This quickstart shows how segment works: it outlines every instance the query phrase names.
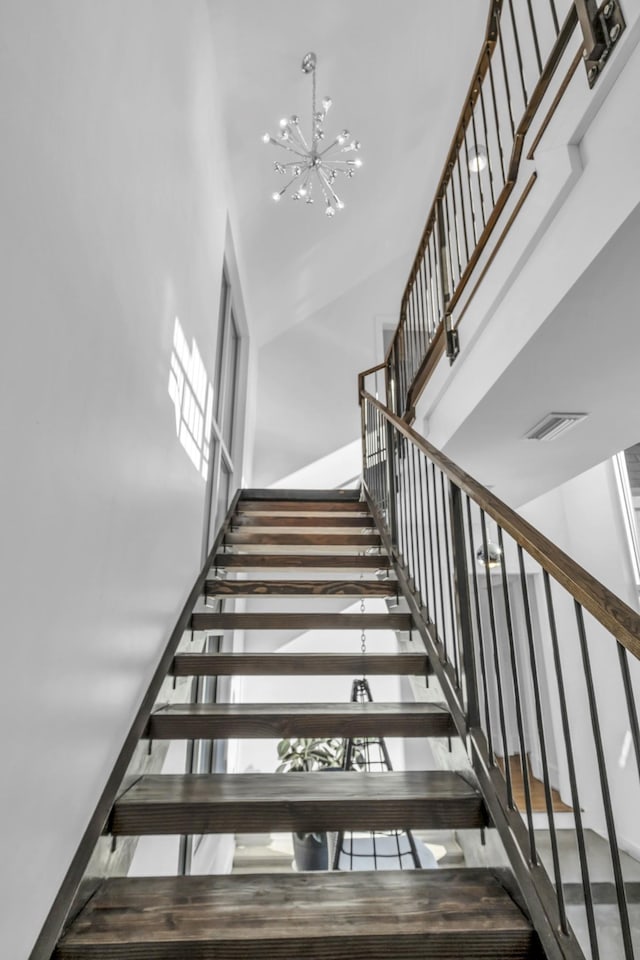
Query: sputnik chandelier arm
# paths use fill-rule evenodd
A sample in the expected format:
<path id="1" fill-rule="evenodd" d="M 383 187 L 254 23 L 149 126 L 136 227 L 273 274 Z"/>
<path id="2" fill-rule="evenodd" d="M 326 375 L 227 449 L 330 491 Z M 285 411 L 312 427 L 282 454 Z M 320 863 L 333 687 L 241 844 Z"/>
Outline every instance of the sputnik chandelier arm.
<path id="1" fill-rule="evenodd" d="M 351 137 L 350 131 L 343 129 L 326 147 L 324 124 L 332 103 L 331 98 L 327 96 L 322 99 L 321 110 L 316 109 L 316 55 L 310 51 L 302 60 L 302 71 L 312 76 L 311 128 L 309 142 L 302 131 L 299 117 L 294 115 L 280 120 L 280 130 L 276 138 L 265 132 L 262 142 L 279 147 L 295 156 L 292 160 L 274 161 L 274 168 L 277 173 L 291 178 L 282 189 L 271 194 L 274 201 L 280 201 L 286 194 L 294 200 L 303 200 L 308 204 L 313 204 L 316 198 L 321 196 L 324 203 L 325 215 L 332 217 L 345 206 L 334 188 L 334 184 L 340 174 L 350 179 L 363 162 L 357 155 L 361 144 Z"/>

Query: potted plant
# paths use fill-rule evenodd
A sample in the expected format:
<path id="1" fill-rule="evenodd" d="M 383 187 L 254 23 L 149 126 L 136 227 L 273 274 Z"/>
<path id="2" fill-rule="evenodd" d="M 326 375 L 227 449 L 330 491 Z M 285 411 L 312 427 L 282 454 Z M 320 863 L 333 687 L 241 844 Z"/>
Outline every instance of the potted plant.
<path id="1" fill-rule="evenodd" d="M 278 744 L 277 751 L 280 762 L 275 772 L 308 772 L 342 768 L 345 748 L 345 741 L 341 738 L 284 738 Z M 328 869 L 328 849 L 326 833 L 316 833 L 294 832 L 293 837 L 294 856 L 298 871 Z"/>

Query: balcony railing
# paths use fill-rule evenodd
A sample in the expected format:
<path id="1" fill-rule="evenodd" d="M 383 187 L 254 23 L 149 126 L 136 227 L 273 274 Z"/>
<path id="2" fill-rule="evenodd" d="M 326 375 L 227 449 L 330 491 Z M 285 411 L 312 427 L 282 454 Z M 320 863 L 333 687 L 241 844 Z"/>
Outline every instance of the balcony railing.
<path id="1" fill-rule="evenodd" d="M 510 220 L 516 216 L 535 180 L 534 173 L 518 198 L 513 196 L 527 138 L 542 101 L 551 98 L 551 83 L 575 33 L 573 58 L 534 139 L 534 149 L 568 82 L 583 58 L 592 65 L 587 74 L 590 84 L 620 32 L 618 4 L 604 4 L 597 10 L 594 0 L 492 0 L 485 37 L 401 301 L 400 320 L 386 357 L 388 404 L 395 413 L 409 419 L 417 399 L 438 360 L 446 352 L 452 363 L 457 353 L 461 298 L 511 200 Z"/>

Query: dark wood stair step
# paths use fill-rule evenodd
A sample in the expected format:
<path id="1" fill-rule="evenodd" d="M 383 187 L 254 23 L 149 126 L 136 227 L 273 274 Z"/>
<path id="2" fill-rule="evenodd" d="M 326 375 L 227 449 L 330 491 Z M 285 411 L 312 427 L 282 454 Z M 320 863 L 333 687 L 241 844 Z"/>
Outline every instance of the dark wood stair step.
<path id="1" fill-rule="evenodd" d="M 150 717 L 145 736 L 154 739 L 195 739 L 311 737 L 446 737 L 455 735 L 456 731 L 449 713 L 443 706 L 419 702 L 405 704 L 376 702 L 355 703 L 354 702 L 320 704 L 299 703 L 289 704 L 249 703 L 177 704 L 162 708 Z"/>
<path id="2" fill-rule="evenodd" d="M 356 549 L 361 548 L 379 547 L 382 541 L 378 534 L 307 532 L 259 532 L 248 530 L 229 532 L 225 537 L 225 544 L 283 545 L 302 546 L 350 546 Z"/>
<path id="3" fill-rule="evenodd" d="M 299 874 L 114 878 L 106 880 L 63 936 L 54 955 L 55 960 L 307 960 L 458 960 L 535 960 L 542 960 L 529 922 L 513 901 L 496 873 L 483 868 L 422 871 L 318 872 Z"/>
<path id="4" fill-rule="evenodd" d="M 193 613 L 189 626 L 194 630 L 309 630 L 324 629 L 363 630 L 382 629 L 408 631 L 412 626 L 412 618 L 411 614 L 311 613 L 249 613 L 241 614 Z"/>
<path id="5" fill-rule="evenodd" d="M 277 528 L 293 527 L 328 528 L 368 529 L 375 528 L 375 520 L 370 516 L 352 514 L 329 516 L 296 514 L 276 516 L 247 513 L 234 514 L 231 523 L 232 529 L 236 527 Z"/>
<path id="6" fill-rule="evenodd" d="M 280 512 L 285 513 L 316 513 L 335 514 L 359 514 L 370 516 L 369 508 L 365 503 L 355 500 L 268 500 L 259 500 L 241 499 L 236 506 L 236 513 L 258 513 L 267 514 Z"/>
<path id="7" fill-rule="evenodd" d="M 383 597 L 398 596 L 399 590 L 397 582 L 392 580 L 249 580 L 224 580 L 208 579 L 205 585 L 205 597 L 254 596 L 324 596 Z"/>
<path id="8" fill-rule="evenodd" d="M 458 829 L 482 827 L 488 824 L 485 809 L 479 792 L 459 775 L 450 771 L 336 772 L 254 774 L 172 775 L 148 775 L 142 777 L 115 802 L 109 826 L 114 835 L 190 834 L 276 831 L 379 830 L 398 828 Z"/>
<path id="9" fill-rule="evenodd" d="M 277 653 L 255 654 L 243 653 L 221 654 L 183 653 L 175 655 L 171 672 L 175 676 L 313 676 L 350 676 L 356 674 L 398 676 L 404 675 L 425 676 L 432 671 L 429 659 L 424 653 L 374 654 L 345 654 L 325 653 L 285 654 Z"/>
<path id="10" fill-rule="evenodd" d="M 221 553 L 214 558 L 213 566 L 220 569 L 241 568 L 247 570 L 269 568 L 278 569 L 301 568 L 314 568 L 318 570 L 338 568 L 343 569 L 356 569 L 381 570 L 390 568 L 390 559 L 384 555 L 324 555 L 261 554 L 243 554 Z"/>

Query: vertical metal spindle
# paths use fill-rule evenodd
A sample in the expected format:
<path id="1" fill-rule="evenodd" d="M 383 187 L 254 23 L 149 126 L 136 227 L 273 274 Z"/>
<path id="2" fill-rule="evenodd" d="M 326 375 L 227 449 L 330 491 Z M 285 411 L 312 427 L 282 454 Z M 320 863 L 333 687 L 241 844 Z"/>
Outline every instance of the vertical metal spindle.
<path id="1" fill-rule="evenodd" d="M 510 11 L 510 17 L 512 25 L 514 39 L 522 89 L 523 98 L 525 107 L 528 105 L 528 95 L 525 82 L 523 62 L 518 32 L 512 0 L 508 0 L 508 4 Z"/>
<path id="2" fill-rule="evenodd" d="M 483 83 L 479 77 L 478 82 L 480 98 L 481 113 L 484 135 L 484 141 L 487 153 L 487 169 L 492 208 L 495 206 L 495 199 L 493 173 L 493 169 L 492 152 L 489 139 L 484 97 Z"/>
<path id="3" fill-rule="evenodd" d="M 631 734 L 639 777 L 640 777 L 640 732 L 633 688 L 630 673 L 627 652 L 621 643 L 617 642 L 619 660 L 629 719 Z"/>
<path id="4" fill-rule="evenodd" d="M 460 226 L 456 200 L 456 185 L 454 172 L 457 160 L 451 165 L 451 183 L 452 191 L 451 191 L 453 211 L 453 221 L 455 225 L 456 251 L 456 255 L 458 271 L 458 280 L 462 273 L 462 263 L 461 259 L 462 253 L 460 238 Z"/>
<path id="5" fill-rule="evenodd" d="M 451 522 L 451 541 L 455 579 L 458 620 L 466 695 L 466 715 L 468 728 L 480 728 L 480 716 L 477 675 L 475 661 L 474 637 L 469 588 L 469 575 L 467 567 L 465 544 L 465 530 L 461 491 L 450 479 L 449 484 L 449 498 Z"/>
<path id="6" fill-rule="evenodd" d="M 555 31 L 557 37 L 560 31 L 560 26 L 555 4 L 554 0 L 549 0 L 551 12 Z"/>
<path id="7" fill-rule="evenodd" d="M 507 634 L 509 649 L 513 690 L 516 715 L 516 724 L 519 744 L 526 812 L 528 828 L 531 861 L 534 865 L 538 862 L 535 839 L 528 758 L 526 747 L 520 683 L 514 637 L 513 622 L 507 576 L 506 561 L 502 528 L 498 526 L 498 540 L 500 551 L 500 563 Z"/>
<path id="8" fill-rule="evenodd" d="M 531 0 L 527 0 L 527 4 L 528 8 L 532 34 L 538 69 L 538 75 L 542 74 L 543 66 L 538 37 L 537 29 L 534 15 Z"/>
<path id="9" fill-rule="evenodd" d="M 387 464 L 387 483 L 389 494 L 388 524 L 392 545 L 397 551 L 398 547 L 397 504 L 396 475 L 396 444 L 393 426 L 389 420 L 386 420 Z"/>
<path id="10" fill-rule="evenodd" d="M 499 48 L 506 96 L 512 137 L 515 139 L 515 126 L 513 117 L 510 88 L 503 41 L 501 27 L 501 17 L 498 20 L 498 33 L 497 44 Z"/>
<path id="11" fill-rule="evenodd" d="M 425 456 L 425 494 L 427 506 L 428 536 L 432 594 L 432 603 L 430 606 L 430 619 L 434 625 L 436 636 L 438 635 L 438 623 L 436 583 L 434 555 L 434 540 L 432 526 L 432 493 L 429 478 L 429 464 Z"/>
<path id="12" fill-rule="evenodd" d="M 467 129 L 465 128 L 463 135 L 465 162 L 465 166 L 467 181 L 469 202 L 473 240 L 473 245 L 477 245 L 478 236 L 476 228 L 476 218 L 475 207 L 473 201 L 473 190 L 470 170 L 468 161 L 469 153 L 467 138 Z"/>
<path id="13" fill-rule="evenodd" d="M 540 746 L 540 757 L 542 768 L 543 784 L 548 821 L 556 892 L 562 932 L 568 935 L 568 926 L 562 880 L 550 777 L 537 662 L 524 560 L 522 547 L 517 544 L 521 588 L 529 655 L 529 666 L 531 673 L 538 738 Z"/>
<path id="14" fill-rule="evenodd" d="M 436 279 L 435 260 L 435 251 L 432 250 L 432 237 L 429 238 L 428 249 L 430 273 L 430 284 L 429 284 L 431 304 L 431 320 L 429 332 L 430 341 L 432 338 L 441 316 L 438 303 L 438 284 Z"/>
<path id="15" fill-rule="evenodd" d="M 457 630 L 455 614 L 455 604 L 453 592 L 453 581 L 451 559 L 452 545 L 449 532 L 448 512 L 446 506 L 445 481 L 444 474 L 440 472 L 442 499 L 442 515 L 443 519 L 448 591 L 451 631 L 453 647 L 454 667 L 457 683 L 460 687 L 460 674 L 459 655 Z"/>
<path id="16" fill-rule="evenodd" d="M 485 205 L 483 188 L 482 183 L 482 173 L 479 162 L 477 164 L 476 175 L 480 204 L 480 209 L 483 228 L 486 226 Z M 475 155 L 477 156 L 478 152 L 478 145 L 476 124 L 475 115 L 475 106 L 471 112 L 471 123 Z"/>
<path id="17" fill-rule="evenodd" d="M 405 448 L 406 490 L 405 497 L 407 505 L 408 527 L 408 547 L 406 561 L 406 565 L 408 573 L 413 583 L 414 592 L 416 587 L 415 554 L 415 526 L 414 509 L 412 491 L 412 482 L 410 456 L 412 444 L 404 437 Z"/>
<path id="18" fill-rule="evenodd" d="M 400 435 L 398 436 L 399 458 L 398 466 L 399 486 L 400 524 L 399 529 L 400 537 L 399 535 L 400 558 L 402 563 L 407 564 L 407 526 L 406 517 L 407 513 L 406 496 L 405 456 L 404 437 Z"/>
<path id="19" fill-rule="evenodd" d="M 491 56 L 487 53 L 488 63 L 488 71 L 489 75 L 494 118 L 500 163 L 500 168 L 503 187 L 506 182 L 505 168 L 504 163 L 504 153 L 502 144 L 502 140 L 500 132 L 500 122 L 498 112 L 497 99 L 496 95 L 492 60 Z"/>
<path id="20" fill-rule="evenodd" d="M 448 266 L 447 270 L 449 278 L 449 292 L 451 293 L 455 283 L 455 275 L 452 248 L 452 232 L 449 213 L 449 202 L 448 193 L 450 182 L 449 180 L 444 192 L 442 206 L 444 216 L 444 220 L 443 224 L 446 238 L 446 248 L 448 256 Z"/>
<path id="21" fill-rule="evenodd" d="M 468 264 L 470 255 L 469 251 L 468 236 L 468 231 L 466 219 L 466 215 L 463 188 L 460 158 L 460 153 L 458 148 L 458 153 L 456 161 L 458 172 L 458 176 L 460 203 L 463 225 L 463 232 L 466 258 L 465 265 Z"/>
<path id="22" fill-rule="evenodd" d="M 419 541 L 421 549 L 421 557 L 422 569 L 424 577 L 424 583 L 423 602 L 428 618 L 432 619 L 431 615 L 432 605 L 429 599 L 428 570 L 426 551 L 426 532 L 424 503 L 423 462 L 426 470 L 426 456 L 420 451 L 418 451 L 418 478 L 420 505 Z"/>
<path id="23" fill-rule="evenodd" d="M 507 788 L 508 805 L 510 809 L 514 809 L 513 790 L 510 765 L 503 692 L 502 675 L 499 652 L 491 577 L 485 511 L 480 509 L 483 550 L 486 582 L 494 667 L 498 699 L 499 723 L 502 740 L 505 776 Z"/>
<path id="24" fill-rule="evenodd" d="M 440 600 L 442 641 L 446 657 L 449 661 L 449 653 L 447 639 L 446 619 L 444 603 L 443 578 L 440 539 L 440 518 L 442 511 L 438 509 L 438 503 L 436 473 L 436 467 L 432 461 L 433 500 L 434 514 L 435 542 L 436 546 L 438 581 Z M 442 504 L 442 510 L 444 510 L 444 504 Z"/>
<path id="25" fill-rule="evenodd" d="M 440 278 L 440 282 L 442 294 L 443 316 L 446 312 L 448 303 L 451 295 L 451 286 L 447 263 L 447 250 L 446 233 L 442 199 L 440 196 L 436 201 L 436 219 L 438 235 L 438 239 Z"/>
<path id="26" fill-rule="evenodd" d="M 419 565 L 418 531 L 419 527 L 418 500 L 415 473 L 415 447 L 411 442 L 410 446 L 411 458 L 410 482 L 411 494 L 411 498 L 413 509 L 413 520 L 412 537 L 413 549 L 412 553 L 414 568 L 413 578 L 415 591 L 421 596 L 422 594 L 421 573 Z"/>
<path id="27" fill-rule="evenodd" d="M 574 599 L 574 604 L 579 638 L 595 749 L 608 836 L 620 917 L 621 930 L 626 960 L 634 960 L 632 937 L 621 862 L 606 766 L 596 699 L 582 608 L 578 601 Z"/>
<path id="28" fill-rule="evenodd" d="M 421 342 L 422 358 L 426 353 L 429 345 L 428 328 L 428 302 L 427 279 L 427 267 L 425 253 L 423 250 L 421 258 Z"/>
<path id="29" fill-rule="evenodd" d="M 441 638 L 447 660 L 449 656 L 447 648 L 447 640 L 446 619 L 444 609 L 444 593 L 442 581 L 442 559 L 440 549 L 440 526 L 438 504 L 438 486 L 436 480 L 436 465 L 432 461 L 431 466 L 431 476 L 433 491 L 433 524 L 435 535 L 436 557 L 436 567 L 438 578 L 438 592 L 440 595 L 440 616 Z"/>
<path id="30" fill-rule="evenodd" d="M 492 726 L 490 714 L 486 664 L 482 623 L 477 572 L 477 560 L 474 541 L 470 497 L 466 495 L 470 568 L 472 576 L 475 618 L 478 641 L 478 645 L 485 713 L 486 734 L 491 764 L 495 764 L 495 758 L 493 746 Z"/>
<path id="31" fill-rule="evenodd" d="M 572 802 L 574 820 L 576 827 L 576 841 L 578 849 L 588 931 L 592 956 L 591 960 L 600 960 L 600 956 L 586 848 L 571 736 L 563 674 L 549 574 L 543 569 L 544 587 L 551 639 L 563 734 Z"/>

